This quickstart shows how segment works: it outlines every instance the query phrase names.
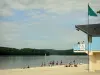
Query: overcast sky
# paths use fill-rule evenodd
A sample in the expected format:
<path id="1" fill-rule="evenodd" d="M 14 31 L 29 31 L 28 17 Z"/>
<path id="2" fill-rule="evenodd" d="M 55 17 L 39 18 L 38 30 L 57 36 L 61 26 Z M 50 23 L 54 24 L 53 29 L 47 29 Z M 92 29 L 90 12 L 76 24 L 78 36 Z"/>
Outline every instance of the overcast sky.
<path id="1" fill-rule="evenodd" d="M 82 24 L 87 24 L 87 8 L 88 10 L 87 6 L 89 2 L 91 8 L 96 12 L 98 10 L 100 10 L 100 0 L 0 0 L 0 46 L 12 47 L 17 48 L 39 48 L 58 49 L 69 49 L 73 47 L 73 45 L 79 41 L 86 41 L 86 34 L 85 34 L 82 32 L 78 31 L 75 29 L 75 25 Z M 100 17 L 90 17 L 90 23 L 100 23 Z"/>

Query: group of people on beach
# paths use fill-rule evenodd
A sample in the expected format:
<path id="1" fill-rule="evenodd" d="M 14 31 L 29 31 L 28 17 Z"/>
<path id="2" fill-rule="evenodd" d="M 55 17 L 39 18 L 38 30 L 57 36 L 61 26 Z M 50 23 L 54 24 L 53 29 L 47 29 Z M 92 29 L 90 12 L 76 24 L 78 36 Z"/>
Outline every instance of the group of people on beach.
<path id="1" fill-rule="evenodd" d="M 27 67 L 23 67 L 23 69 L 28 68 L 30 68 L 29 64 Z"/>
<path id="2" fill-rule="evenodd" d="M 77 65 L 75 61 L 75 59 L 72 63 L 71 61 L 70 63 L 65 65 L 65 67 L 77 67 Z"/>
<path id="3" fill-rule="evenodd" d="M 62 65 L 62 59 L 60 63 L 57 61 L 55 63 L 54 59 L 52 62 L 51 60 L 48 64 L 48 66 L 60 65 Z M 47 66 L 46 65 L 45 61 L 44 64 L 42 61 L 41 67 L 43 66 Z"/>
<path id="4" fill-rule="evenodd" d="M 61 59 L 60 64 L 57 60 L 55 63 L 54 59 L 52 62 L 51 60 L 48 64 L 48 66 L 52 66 L 51 67 L 55 65 L 63 65 L 63 63 Z M 70 63 L 65 65 L 65 67 L 77 67 L 77 65 L 75 61 L 75 59 L 72 63 L 71 61 Z M 47 66 L 45 62 L 42 62 L 41 67 L 46 66 Z M 26 68 L 30 68 L 29 64 Z M 22 68 L 25 69 L 25 68 L 26 67 Z"/>
<path id="5" fill-rule="evenodd" d="M 57 61 L 58 62 L 52 61 L 49 62 L 49 66 L 60 65 L 62 65 L 62 59 L 60 63 Z"/>
<path id="6" fill-rule="evenodd" d="M 57 60 L 55 63 L 54 59 L 52 62 L 51 60 L 48 64 L 48 66 L 61 65 L 63 65 L 63 63 L 61 59 L 60 64 Z M 77 67 L 76 61 L 74 59 L 73 62 L 69 62 L 68 64 L 65 64 L 65 67 Z M 41 67 L 46 66 L 46 65 L 45 61 L 44 64 L 42 61 Z"/>

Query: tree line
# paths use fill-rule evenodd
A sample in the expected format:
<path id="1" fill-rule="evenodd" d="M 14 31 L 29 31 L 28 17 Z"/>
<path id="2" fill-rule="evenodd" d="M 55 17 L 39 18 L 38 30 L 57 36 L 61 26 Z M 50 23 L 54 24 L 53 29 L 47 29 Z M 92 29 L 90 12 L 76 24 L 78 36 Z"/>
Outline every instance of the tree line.
<path id="1" fill-rule="evenodd" d="M 47 50 L 50 54 L 51 55 L 88 55 L 85 53 L 80 53 L 82 52 L 75 53 L 73 49 L 61 50 L 48 49 Z"/>
<path id="2" fill-rule="evenodd" d="M 73 49 L 64 50 L 60 50 L 48 49 L 39 49 L 25 48 L 19 49 L 6 47 L 0 47 L 0 55 L 43 55 L 43 57 L 46 53 L 47 57 L 49 55 L 86 55 L 86 53 L 74 53 Z"/>
<path id="3" fill-rule="evenodd" d="M 12 48 L 4 47 L 0 47 L 0 55 L 46 55 L 44 54 L 49 55 L 49 54 L 50 53 L 45 50 L 36 49 L 26 48 L 20 49 Z"/>

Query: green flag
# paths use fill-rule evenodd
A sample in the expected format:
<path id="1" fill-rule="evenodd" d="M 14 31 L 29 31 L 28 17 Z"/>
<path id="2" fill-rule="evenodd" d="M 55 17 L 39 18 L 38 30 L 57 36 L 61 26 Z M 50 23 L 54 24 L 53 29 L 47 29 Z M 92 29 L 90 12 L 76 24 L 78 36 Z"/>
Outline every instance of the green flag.
<path id="1" fill-rule="evenodd" d="M 88 4 L 88 15 L 91 16 L 97 16 L 97 15 Z"/>

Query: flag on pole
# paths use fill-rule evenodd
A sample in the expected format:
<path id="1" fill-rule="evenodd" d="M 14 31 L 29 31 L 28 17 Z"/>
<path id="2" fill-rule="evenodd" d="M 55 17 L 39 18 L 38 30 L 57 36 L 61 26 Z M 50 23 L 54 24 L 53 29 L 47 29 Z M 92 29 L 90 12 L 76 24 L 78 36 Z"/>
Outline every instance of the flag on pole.
<path id="1" fill-rule="evenodd" d="M 89 6 L 89 4 L 88 4 L 88 25 L 89 25 L 89 16 L 97 16 L 97 14 L 92 10 L 92 8 Z M 91 45 L 92 42 L 92 36 L 88 35 L 88 71 L 89 71 L 89 61 L 91 60 L 89 59 L 89 45 Z M 87 27 L 88 31 L 90 30 Z M 88 26 L 87 26 L 88 27 Z"/>
<path id="2" fill-rule="evenodd" d="M 91 16 L 97 16 L 97 15 L 88 4 L 88 15 Z"/>

